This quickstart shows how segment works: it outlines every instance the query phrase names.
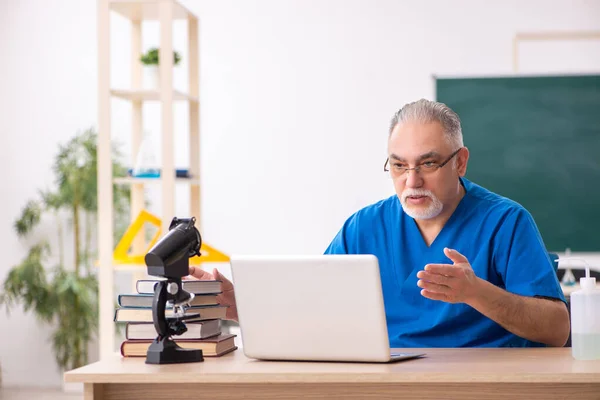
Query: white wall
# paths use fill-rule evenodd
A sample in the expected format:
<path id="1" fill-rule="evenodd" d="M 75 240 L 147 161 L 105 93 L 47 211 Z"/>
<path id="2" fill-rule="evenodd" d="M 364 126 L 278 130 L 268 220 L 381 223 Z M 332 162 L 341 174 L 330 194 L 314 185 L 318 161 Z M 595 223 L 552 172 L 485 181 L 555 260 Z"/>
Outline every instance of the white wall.
<path id="1" fill-rule="evenodd" d="M 9 268 L 23 260 L 33 240 L 20 240 L 16 238 L 12 226 L 26 200 L 36 196 L 37 191 L 51 186 L 54 178 L 50 166 L 57 149 L 57 143 L 66 141 L 78 130 L 95 124 L 96 115 L 95 15 L 95 1 L 56 1 L 51 8 L 44 0 L 26 1 L 0 0 L 0 150 L 0 175 L 3 180 L 0 213 L 0 247 L 2 254 L 0 278 L 3 282 Z M 47 386 L 60 384 L 60 376 L 50 347 L 48 327 L 37 323 L 33 315 L 25 315 L 19 310 L 14 310 L 8 317 L 2 308 L 0 312 L 0 361 L 3 377 L 3 385 L 26 385 Z M 36 234 L 37 239 L 54 234 L 53 219 L 48 218 Z"/>
<path id="2" fill-rule="evenodd" d="M 201 115 L 203 176 L 203 239 L 228 253 L 321 253 L 347 217 L 358 208 L 393 193 L 391 184 L 382 171 L 389 118 L 404 102 L 435 95 L 432 74 L 453 75 L 511 74 L 512 70 L 512 38 L 516 31 L 600 29 L 600 1 L 571 0 L 493 1 L 341 1 L 292 1 L 266 0 L 250 2 L 186 0 L 186 5 L 201 17 Z M 1 0 L 0 5 L 0 172 L 4 182 L 0 213 L 0 239 L 3 261 L 0 265 L 0 279 L 23 258 L 31 241 L 17 240 L 11 226 L 25 201 L 53 182 L 50 167 L 58 143 L 68 140 L 77 130 L 96 124 L 96 1 Z M 7 316 L 0 310 L 0 359 L 5 385 L 60 385 L 60 380 L 47 339 L 49 330 L 30 316 L 17 312 Z M 522 73 L 600 72 L 600 42 L 526 44 L 521 48 Z M 113 84 L 128 84 L 128 31 L 125 21 L 113 17 Z M 128 113 L 125 105 L 115 101 L 113 124 L 116 139 L 122 140 L 127 151 Z M 183 26 L 175 28 L 176 48 L 183 49 Z M 51 219 L 37 233 L 38 237 L 54 234 Z M 157 40 L 156 26 L 145 26 L 149 44 Z M 178 111 L 180 132 L 185 129 L 185 116 Z M 175 78 L 178 85 L 186 85 L 184 71 Z M 186 213 L 187 203 L 178 201 L 178 213 Z M 152 128 L 156 121 L 148 116 L 145 125 Z M 186 166 L 186 148 L 178 165 Z M 464 132 L 467 146 L 470 132 Z"/>

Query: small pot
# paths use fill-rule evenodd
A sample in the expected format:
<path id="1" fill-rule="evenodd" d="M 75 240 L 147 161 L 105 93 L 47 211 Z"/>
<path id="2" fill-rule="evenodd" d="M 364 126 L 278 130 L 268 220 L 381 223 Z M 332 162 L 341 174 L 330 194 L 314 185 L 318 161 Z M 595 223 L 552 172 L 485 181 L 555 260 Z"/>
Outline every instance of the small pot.
<path id="1" fill-rule="evenodd" d="M 144 88 L 148 90 L 160 90 L 160 71 L 158 65 L 145 65 L 144 68 L 144 77 L 143 75 Z"/>

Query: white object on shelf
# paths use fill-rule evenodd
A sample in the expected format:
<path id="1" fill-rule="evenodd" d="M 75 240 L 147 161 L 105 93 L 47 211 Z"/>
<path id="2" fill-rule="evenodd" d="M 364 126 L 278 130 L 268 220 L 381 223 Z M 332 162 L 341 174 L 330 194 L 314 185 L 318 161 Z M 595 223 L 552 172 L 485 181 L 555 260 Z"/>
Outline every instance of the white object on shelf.
<path id="1" fill-rule="evenodd" d="M 136 160 L 132 172 L 133 177 L 146 178 L 156 178 L 160 177 L 160 149 L 154 136 L 151 131 L 145 131 L 141 145 L 136 156 Z"/>
<path id="2" fill-rule="evenodd" d="M 160 71 L 158 65 L 144 65 L 143 70 L 143 76 L 144 88 L 148 90 L 159 90 L 160 86 Z"/>
<path id="3" fill-rule="evenodd" d="M 143 89 L 151 91 L 156 91 L 160 90 L 161 85 L 160 84 L 160 69 L 159 65 L 143 65 Z M 177 66 L 175 64 L 173 67 L 173 74 L 177 70 Z"/>

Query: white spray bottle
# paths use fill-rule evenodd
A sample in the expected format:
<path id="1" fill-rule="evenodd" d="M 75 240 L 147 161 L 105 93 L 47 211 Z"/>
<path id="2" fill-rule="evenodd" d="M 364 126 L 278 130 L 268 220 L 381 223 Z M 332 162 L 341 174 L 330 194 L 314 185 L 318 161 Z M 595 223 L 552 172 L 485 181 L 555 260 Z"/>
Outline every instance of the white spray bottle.
<path id="1" fill-rule="evenodd" d="M 600 359 L 600 288 L 596 287 L 596 279 L 590 276 L 590 268 L 586 261 L 581 259 L 586 265 L 586 276 L 580 279 L 580 289 L 572 293 L 570 297 L 571 317 L 571 331 L 572 355 L 575 359 L 582 360 L 596 360 Z"/>

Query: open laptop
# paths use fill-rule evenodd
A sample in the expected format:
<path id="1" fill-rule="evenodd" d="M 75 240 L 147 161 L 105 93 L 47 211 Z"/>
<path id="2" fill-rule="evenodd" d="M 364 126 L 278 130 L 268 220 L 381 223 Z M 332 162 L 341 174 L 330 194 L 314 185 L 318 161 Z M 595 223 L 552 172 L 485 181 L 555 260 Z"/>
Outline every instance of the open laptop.
<path id="1" fill-rule="evenodd" d="M 394 353 L 390 351 L 378 261 L 374 255 L 266 256 L 231 256 L 231 265 L 244 353 L 249 358 L 279 360 L 341 361 L 360 362 L 390 362 L 420 357 L 424 354 L 408 353 Z"/>

